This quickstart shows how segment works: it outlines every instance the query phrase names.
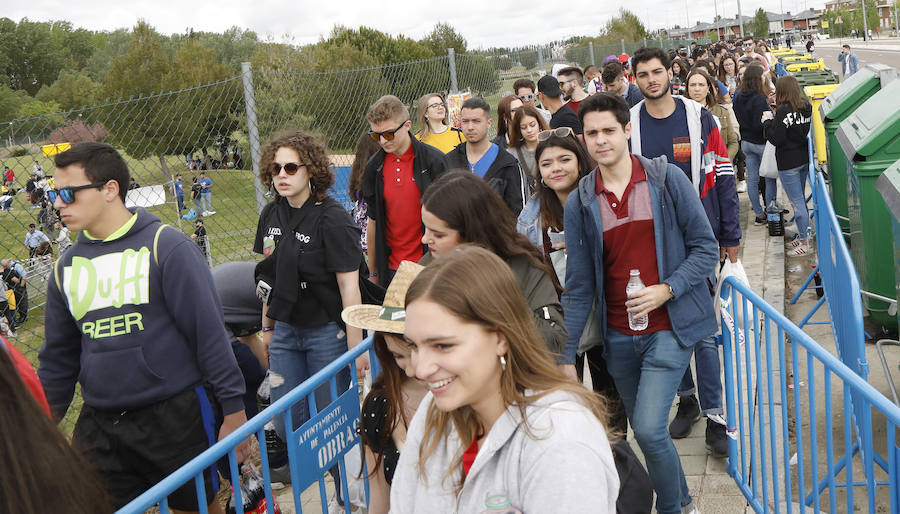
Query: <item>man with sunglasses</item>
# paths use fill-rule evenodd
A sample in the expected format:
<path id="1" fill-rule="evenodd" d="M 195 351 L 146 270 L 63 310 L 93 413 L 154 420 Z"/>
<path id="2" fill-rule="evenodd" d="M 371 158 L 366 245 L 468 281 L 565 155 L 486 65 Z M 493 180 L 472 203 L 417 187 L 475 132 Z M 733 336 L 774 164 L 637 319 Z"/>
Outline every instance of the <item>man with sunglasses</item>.
<path id="1" fill-rule="evenodd" d="M 718 243 L 720 260 L 724 261 L 726 255 L 733 263 L 737 262 L 742 234 L 740 222 L 740 205 L 737 195 L 732 164 L 714 116 L 697 102 L 680 96 L 673 96 L 668 85 L 672 77 L 671 64 L 666 54 L 659 48 L 641 48 L 635 53 L 633 60 L 637 81 L 645 100 L 631 108 L 631 149 L 634 154 L 650 158 L 665 156 L 669 162 L 681 169 L 693 185 L 694 191 L 700 199 Z M 721 368 L 718 351 L 714 337 L 710 336 L 699 341 L 694 347 L 701 403 L 697 400 L 695 384 L 689 368 L 685 373 L 679 392 L 679 410 L 669 428 L 672 438 L 686 438 L 693 424 L 703 416 L 707 416 L 706 444 L 715 457 L 726 457 L 728 448 L 723 415 Z M 715 276 L 711 274 L 709 291 L 713 291 Z"/>
<path id="2" fill-rule="evenodd" d="M 760 61 L 766 72 L 770 71 L 769 63 L 765 56 L 757 53 L 755 41 L 752 37 L 745 37 L 742 43 L 742 49 L 745 56 Z"/>
<path id="3" fill-rule="evenodd" d="M 517 218 L 526 201 L 525 186 L 527 182 L 517 160 L 509 152 L 503 151 L 487 137 L 491 124 L 489 104 L 482 98 L 470 98 L 463 103 L 460 110 L 461 124 L 466 140 L 447 155 L 449 166 L 455 169 L 468 169 L 486 181 L 503 199 Z"/>
<path id="4" fill-rule="evenodd" d="M 587 96 L 583 88 L 583 75 L 581 70 L 576 67 L 567 67 L 562 69 L 558 73 L 558 82 L 569 107 L 577 114 L 580 104 Z"/>
<path id="5" fill-rule="evenodd" d="M 122 156 L 109 144 L 80 143 L 55 156 L 57 188 L 47 194 L 71 230 L 81 232 L 76 243 L 59 259 L 48 281 L 45 312 L 46 340 L 40 352 L 39 375 L 55 418 L 61 420 L 71 403 L 76 382 L 80 383 L 84 403 L 73 434 L 73 443 L 97 472 L 117 510 L 209 447 L 217 434 L 222 438 L 247 422 L 242 399 L 246 387 L 225 334 L 222 310 L 209 270 L 199 249 L 181 232 L 164 224 L 143 208 L 128 209 L 124 205 L 130 173 Z M 198 511 L 196 484 L 188 483 L 169 496 L 171 509 Z M 213 499 L 219 482 L 214 469 L 204 473 L 206 498 Z M 245 442 L 237 448 L 238 460 L 246 458 L 247 450 Z M 217 411 L 225 416 L 218 428 Z M 221 512 L 215 500 L 210 511 Z"/>
<path id="6" fill-rule="evenodd" d="M 411 124 L 408 108 L 395 96 L 385 95 L 378 99 L 365 114 L 370 127 L 369 135 L 382 147 L 368 161 L 363 175 L 362 194 L 368 206 L 367 250 L 371 281 L 387 288 L 402 260 L 418 262 L 427 250 L 421 240 L 424 233 L 421 217 L 421 197 L 433 181 L 447 170 L 447 159 L 441 151 L 412 137 L 409 132 Z"/>
<path id="7" fill-rule="evenodd" d="M 564 103 L 563 98 L 563 93 L 560 87 L 559 82 L 555 77 L 548 75 L 538 80 L 538 90 L 541 103 L 549 109 L 552 114 L 549 122 L 550 128 L 569 127 L 579 136 L 582 132 L 582 126 L 574 110 Z"/>
<path id="8" fill-rule="evenodd" d="M 516 80 L 513 84 L 513 90 L 515 94 L 525 105 L 529 105 L 536 108 L 540 114 L 544 117 L 545 121 L 549 124 L 551 117 L 551 113 L 547 110 L 537 105 L 535 101 L 537 98 L 536 92 L 537 88 L 533 80 L 522 78 Z"/>

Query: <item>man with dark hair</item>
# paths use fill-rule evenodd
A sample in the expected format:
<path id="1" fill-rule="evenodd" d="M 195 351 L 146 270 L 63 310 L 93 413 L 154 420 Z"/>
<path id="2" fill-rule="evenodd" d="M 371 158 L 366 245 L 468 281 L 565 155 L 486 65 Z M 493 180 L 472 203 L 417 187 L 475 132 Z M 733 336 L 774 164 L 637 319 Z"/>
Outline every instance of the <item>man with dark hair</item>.
<path id="1" fill-rule="evenodd" d="M 566 104 L 577 114 L 580 103 L 588 96 L 583 90 L 583 75 L 581 70 L 576 67 L 567 67 L 562 69 L 557 73 L 558 77 L 559 85 L 567 102 Z"/>
<path id="2" fill-rule="evenodd" d="M 582 129 L 581 124 L 575 112 L 569 106 L 565 104 L 562 97 L 563 93 L 556 78 L 552 76 L 548 75 L 541 78 L 538 83 L 538 92 L 541 103 L 549 109 L 552 115 L 549 124 L 550 128 L 569 127 L 577 134 L 582 134 Z"/>
<path id="3" fill-rule="evenodd" d="M 142 208 L 126 209 L 124 201 L 130 174 L 124 159 L 109 144 L 81 143 L 55 157 L 57 187 L 47 194 L 72 231 L 82 231 L 76 243 L 58 260 L 47 286 L 45 343 L 39 354 L 39 375 L 55 418 L 62 419 L 72 399 L 76 381 L 80 383 L 84 403 L 74 431 L 73 443 L 97 470 L 117 510 L 202 452 L 215 441 L 217 411 L 224 416 L 217 433 L 221 439 L 246 422 L 242 397 L 246 389 L 225 334 L 222 311 L 209 271 L 198 248 L 189 239 Z M 199 510 L 195 483 L 189 482 L 169 496 L 170 508 L 191 511 Z M 214 468 L 204 473 L 206 495 L 212 510 L 222 512 L 214 498 L 218 480 Z M 244 442 L 236 448 L 239 462 L 248 455 Z"/>
<path id="4" fill-rule="evenodd" d="M 491 123 L 489 104 L 481 98 L 474 97 L 467 100 L 461 105 L 460 116 L 463 133 L 466 139 L 447 155 L 449 167 L 468 169 L 486 181 L 503 199 L 513 213 L 518 216 L 526 201 L 525 187 L 527 182 L 517 160 L 508 152 L 503 151 L 486 137 Z"/>
<path id="5" fill-rule="evenodd" d="M 579 114 L 585 130 L 584 139 L 588 152 L 599 164 L 568 197 L 565 208 L 566 249 L 567 253 L 566 288 L 562 301 L 566 308 L 566 325 L 569 332 L 565 354 L 573 357 L 589 316 L 595 311 L 611 373 L 644 458 L 656 494 L 656 511 L 662 514 L 696 513 L 678 454 L 665 427 L 672 401 L 697 341 L 717 333 L 716 322 L 705 279 L 716 268 L 715 240 L 701 204 L 689 181 L 680 169 L 660 158 L 651 160 L 628 152 L 628 137 L 632 133 L 629 109 L 622 96 L 605 92 L 594 95 L 583 102 Z M 627 287 L 634 271 L 646 287 L 628 294 Z"/>
<path id="6" fill-rule="evenodd" d="M 603 70 L 601 74 L 601 79 L 604 91 L 620 95 L 624 98 L 630 107 L 634 106 L 643 99 L 640 89 L 633 83 L 625 79 L 623 66 L 619 62 L 613 61 L 603 64 Z"/>
<path id="7" fill-rule="evenodd" d="M 551 118 L 551 113 L 545 109 L 536 104 L 536 91 L 537 89 L 534 81 L 526 78 L 519 78 L 513 84 L 513 90 L 515 95 L 526 105 L 530 105 L 536 108 L 544 118 L 547 123 L 549 123 Z"/>
<path id="8" fill-rule="evenodd" d="M 602 90 L 601 89 L 600 72 L 595 65 L 588 65 L 583 72 L 584 78 L 587 80 L 586 91 L 588 95 L 592 95 Z"/>
<path id="9" fill-rule="evenodd" d="M 752 63 L 753 60 L 759 61 L 767 73 L 770 69 L 768 61 L 766 57 L 756 52 L 756 43 L 753 37 L 747 36 L 742 40 L 742 48 L 744 55 L 750 58 Z"/>
<path id="10" fill-rule="evenodd" d="M 631 147 L 634 154 L 650 158 L 664 156 L 688 177 L 706 212 L 708 220 L 717 239 L 720 259 L 724 261 L 726 255 L 733 262 L 737 262 L 741 236 L 740 207 L 735 185 L 733 168 L 714 116 L 698 103 L 682 96 L 673 96 L 668 86 L 672 73 L 664 53 L 658 49 L 641 48 L 634 56 L 637 83 L 646 99 L 631 108 L 632 138 Z M 672 438 L 682 438 L 688 435 L 693 424 L 703 416 L 707 416 L 706 444 L 716 457 L 727 456 L 727 443 L 722 398 L 721 365 L 715 339 L 710 335 L 695 345 L 695 356 L 702 407 L 695 395 L 696 388 L 690 370 L 686 372 L 679 391 L 680 400 L 678 413 L 670 426 Z M 711 273 L 709 281 L 714 282 L 715 276 Z"/>
<path id="11" fill-rule="evenodd" d="M 50 239 L 44 233 L 36 229 L 36 224 L 32 223 L 28 225 L 28 229 L 24 241 L 24 246 L 30 258 L 34 258 L 37 248 L 45 242 L 50 245 Z"/>
<path id="12" fill-rule="evenodd" d="M 382 148 L 371 157 L 363 172 L 362 193 L 368 207 L 367 250 L 371 281 L 387 288 L 402 260 L 418 261 L 428 249 L 421 241 L 424 233 L 421 217 L 421 196 L 435 179 L 447 170 L 447 161 L 443 152 L 410 136 L 409 130 L 411 125 L 408 108 L 395 96 L 385 95 L 378 99 L 368 110 L 366 117 L 370 127 L 369 134 Z"/>
<path id="13" fill-rule="evenodd" d="M 843 44 L 841 52 L 838 56 L 838 60 L 841 66 L 841 72 L 842 78 L 847 78 L 858 72 L 858 58 L 856 55 L 851 53 L 851 48 L 849 44 Z"/>

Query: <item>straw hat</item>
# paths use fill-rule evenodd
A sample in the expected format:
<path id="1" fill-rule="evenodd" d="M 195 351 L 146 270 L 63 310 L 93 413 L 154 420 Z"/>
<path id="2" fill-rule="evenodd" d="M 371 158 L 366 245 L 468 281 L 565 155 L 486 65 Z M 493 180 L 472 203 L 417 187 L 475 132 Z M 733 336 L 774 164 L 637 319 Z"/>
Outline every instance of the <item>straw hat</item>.
<path id="1" fill-rule="evenodd" d="M 404 333 L 406 316 L 405 309 L 405 301 L 406 293 L 411 283 L 425 267 L 410 261 L 402 261 L 385 294 L 385 301 L 382 306 L 365 304 L 351 306 L 343 310 L 341 317 L 347 325 L 368 330 L 400 334 Z"/>

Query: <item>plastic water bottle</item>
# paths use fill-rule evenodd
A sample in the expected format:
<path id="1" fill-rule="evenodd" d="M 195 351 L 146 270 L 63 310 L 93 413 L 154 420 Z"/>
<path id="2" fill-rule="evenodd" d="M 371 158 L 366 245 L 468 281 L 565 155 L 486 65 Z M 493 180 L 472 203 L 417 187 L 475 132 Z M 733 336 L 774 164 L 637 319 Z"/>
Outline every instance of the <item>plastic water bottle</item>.
<path id="1" fill-rule="evenodd" d="M 778 207 L 775 201 L 773 200 L 766 209 L 769 236 L 784 236 L 784 219 L 782 211 Z"/>
<path id="2" fill-rule="evenodd" d="M 523 514 L 520 510 L 512 506 L 506 494 L 504 493 L 488 493 L 485 499 L 485 510 L 482 511 L 482 514 Z"/>
<path id="3" fill-rule="evenodd" d="M 637 268 L 630 270 L 630 278 L 626 288 L 626 296 L 629 297 L 634 293 L 645 288 L 645 286 L 640 277 L 640 272 Z M 629 328 L 634 331 L 642 331 L 647 329 L 649 322 L 648 315 L 644 315 L 635 319 L 631 313 L 628 313 L 628 320 Z"/>

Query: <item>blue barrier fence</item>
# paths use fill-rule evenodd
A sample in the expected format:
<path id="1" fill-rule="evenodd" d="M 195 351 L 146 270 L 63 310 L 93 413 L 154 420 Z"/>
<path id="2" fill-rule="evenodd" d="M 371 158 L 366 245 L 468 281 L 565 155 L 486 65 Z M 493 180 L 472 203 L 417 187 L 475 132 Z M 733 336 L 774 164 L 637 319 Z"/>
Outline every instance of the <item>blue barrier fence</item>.
<path id="1" fill-rule="evenodd" d="M 118 511 L 118 514 L 139 514 L 158 504 L 162 514 L 169 513 L 167 496 L 189 481 L 194 481 L 200 501 L 200 513 L 207 514 L 207 504 L 213 500 L 206 498 L 203 483 L 203 473 L 225 455 L 229 459 L 231 482 L 234 486 L 234 505 L 242 506 L 238 465 L 235 448 L 247 438 L 255 435 L 260 444 L 261 471 L 263 475 L 267 512 L 275 514 L 264 432 L 264 424 L 278 416 L 283 416 L 294 501 L 296 512 L 302 513 L 301 494 L 311 485 L 318 482 L 322 511 L 327 512 L 328 498 L 326 488 L 325 476 L 329 469 L 338 465 L 343 498 L 348 499 L 348 474 L 343 457 L 350 451 L 358 448 L 359 438 L 357 431 L 360 415 L 360 394 L 356 377 L 355 359 L 369 350 L 373 375 L 377 375 L 377 359 L 372 349 L 372 338 L 369 337 L 251 419 L 238 430 L 230 434 Z M 292 431 L 291 406 L 305 398 L 309 404 L 311 418 L 297 429 Z M 328 386 L 331 402 L 319 410 L 316 405 L 314 392 L 321 386 Z M 348 368 L 352 377 L 348 390 L 337 391 L 336 374 Z M 350 501 L 345 501 L 345 512 L 350 513 Z M 368 498 L 368 483 L 364 477 L 365 493 Z M 359 470 L 348 470 L 355 475 Z"/>
<path id="2" fill-rule="evenodd" d="M 896 434 L 900 419 L 900 409 L 858 375 L 745 285 L 728 277 L 722 291 L 731 298 L 729 309 L 731 316 L 738 321 L 732 329 L 723 332 L 727 422 L 730 448 L 727 469 L 755 512 L 793 512 L 810 506 L 817 512 L 853 512 L 856 508 L 875 514 L 878 506 L 890 505 L 890 513 L 900 513 L 900 465 Z M 873 428 L 873 421 L 885 427 L 884 433 Z"/>

